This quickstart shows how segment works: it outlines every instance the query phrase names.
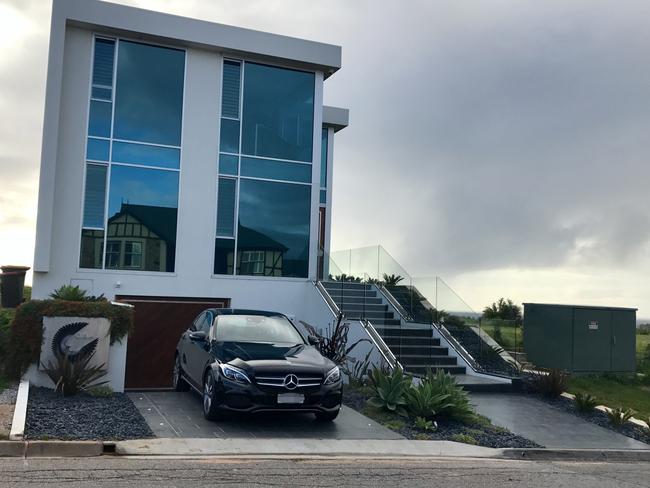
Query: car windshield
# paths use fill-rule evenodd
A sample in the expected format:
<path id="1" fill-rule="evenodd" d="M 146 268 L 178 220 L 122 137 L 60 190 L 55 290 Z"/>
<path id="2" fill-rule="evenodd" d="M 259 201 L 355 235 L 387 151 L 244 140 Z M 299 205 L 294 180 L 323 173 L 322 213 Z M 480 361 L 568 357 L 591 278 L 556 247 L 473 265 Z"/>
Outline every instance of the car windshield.
<path id="1" fill-rule="evenodd" d="M 293 325 L 285 317 L 278 315 L 273 316 L 251 315 L 219 315 L 215 324 L 215 340 L 221 342 L 257 342 L 303 344 L 304 342 L 303 338 Z"/>

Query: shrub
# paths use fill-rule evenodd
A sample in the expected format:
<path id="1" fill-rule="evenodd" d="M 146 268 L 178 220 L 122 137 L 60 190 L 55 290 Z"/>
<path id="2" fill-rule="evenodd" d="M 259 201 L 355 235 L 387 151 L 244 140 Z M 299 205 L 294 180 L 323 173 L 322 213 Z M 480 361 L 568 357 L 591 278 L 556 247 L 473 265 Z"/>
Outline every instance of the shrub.
<path id="1" fill-rule="evenodd" d="M 428 372 L 424 381 L 430 384 L 433 391 L 436 395 L 447 395 L 443 405 L 439 406 L 438 416 L 466 423 L 475 422 L 477 417 L 475 412 L 464 389 L 456 383 L 456 379 L 450 374 L 446 373 L 442 370 L 437 370 L 437 373 Z"/>
<path id="2" fill-rule="evenodd" d="M 414 424 L 417 429 L 427 432 L 430 431 L 435 431 L 437 428 L 437 422 L 421 417 L 416 417 Z"/>
<path id="3" fill-rule="evenodd" d="M 110 340 L 111 344 L 118 342 L 133 330 L 133 312 L 131 308 L 113 305 L 106 301 L 76 302 L 57 300 L 32 300 L 21 305 L 16 309 L 15 316 L 12 322 L 6 361 L 5 365 L 6 373 L 13 378 L 19 378 L 29 365 L 39 361 L 43 336 L 43 317 L 49 316 L 56 317 L 103 317 L 110 320 Z"/>
<path id="4" fill-rule="evenodd" d="M 0 376 L 4 369 L 4 361 L 7 356 L 9 349 L 10 330 L 10 325 L 12 318 L 13 320 L 14 313 L 13 309 L 0 309 Z"/>
<path id="5" fill-rule="evenodd" d="M 346 365 L 343 371 L 347 374 L 350 386 L 359 387 L 365 385 L 365 380 L 367 376 L 370 365 L 370 356 L 374 349 L 370 349 L 363 360 L 357 361 L 350 367 Z M 350 362 L 349 358 L 347 362 Z"/>
<path id="6" fill-rule="evenodd" d="M 470 435 L 466 434 L 454 434 L 451 438 L 452 441 L 468 444 L 474 445 L 478 445 L 478 443 L 476 439 Z"/>
<path id="7" fill-rule="evenodd" d="M 335 363 L 340 366 L 345 366 L 348 360 L 349 353 L 362 342 L 370 342 L 369 339 L 363 338 L 348 346 L 349 323 L 343 321 L 344 317 L 342 313 L 339 313 L 334 328 L 328 328 L 325 335 L 320 334 L 313 326 L 304 322 L 301 322 L 307 330 L 309 334 L 316 338 L 317 343 L 316 346 L 321 354 Z"/>
<path id="8" fill-rule="evenodd" d="M 368 374 L 373 392 L 373 396 L 369 399 L 368 403 L 375 407 L 392 412 L 403 414 L 406 403 L 405 397 L 406 393 L 411 386 L 411 378 L 404 375 L 400 368 L 394 368 L 391 373 L 386 373 L 379 368 L 375 368 Z"/>
<path id="9" fill-rule="evenodd" d="M 607 412 L 607 415 L 611 424 L 616 427 L 623 426 L 626 422 L 631 419 L 636 412 L 630 408 L 624 409 L 622 407 L 618 407 Z"/>
<path id="10" fill-rule="evenodd" d="M 558 398 L 566 389 L 568 381 L 568 377 L 566 373 L 557 369 L 552 369 L 548 371 L 534 371 L 530 373 L 529 378 L 530 385 L 533 390 L 549 398 Z"/>
<path id="11" fill-rule="evenodd" d="M 59 391 L 65 396 L 71 396 L 76 394 L 93 386 L 97 387 L 107 383 L 107 381 L 98 381 L 106 375 L 105 364 L 97 366 L 88 366 L 94 355 L 94 350 L 92 353 L 80 356 L 73 362 L 67 355 L 58 353 L 54 362 L 50 362 L 46 365 L 43 365 L 44 372 L 48 375 L 55 385 L 54 391 Z"/>
<path id="12" fill-rule="evenodd" d="M 417 386 L 409 388 L 405 393 L 406 405 L 407 411 L 412 417 L 428 419 L 432 419 L 440 413 L 448 409 L 452 406 L 449 400 L 450 395 L 446 393 L 438 393 L 435 389 L 433 384 L 425 378 Z"/>
<path id="13" fill-rule="evenodd" d="M 598 403 L 595 397 L 589 394 L 577 393 L 575 396 L 575 401 L 576 407 L 579 412 L 588 413 L 593 411 L 598 404 Z"/>

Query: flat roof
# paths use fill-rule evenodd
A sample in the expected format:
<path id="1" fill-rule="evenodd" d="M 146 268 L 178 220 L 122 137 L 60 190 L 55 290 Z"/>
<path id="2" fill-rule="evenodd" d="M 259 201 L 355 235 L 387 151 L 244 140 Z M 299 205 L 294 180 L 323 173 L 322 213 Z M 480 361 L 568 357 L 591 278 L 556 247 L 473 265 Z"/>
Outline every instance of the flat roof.
<path id="1" fill-rule="evenodd" d="M 528 302 L 524 302 L 523 305 L 538 305 L 548 307 L 567 307 L 572 308 L 591 309 L 614 310 L 637 311 L 639 308 L 620 307 L 598 306 L 583 305 L 563 304 L 554 304 L 542 303 Z"/>
<path id="2" fill-rule="evenodd" d="M 172 43 L 183 46 L 213 49 L 232 55 L 245 55 L 265 60 L 289 64 L 306 69 L 323 71 L 325 79 L 341 67 L 341 46 L 328 44 L 185 17 L 95 0 L 53 0 L 52 28 L 62 21 L 68 24 L 105 32 L 162 42 Z"/>
<path id="3" fill-rule="evenodd" d="M 335 132 L 337 132 L 342 129 L 348 126 L 349 122 L 349 110 L 344 108 L 329 106 L 323 106 L 323 125 L 333 127 Z"/>

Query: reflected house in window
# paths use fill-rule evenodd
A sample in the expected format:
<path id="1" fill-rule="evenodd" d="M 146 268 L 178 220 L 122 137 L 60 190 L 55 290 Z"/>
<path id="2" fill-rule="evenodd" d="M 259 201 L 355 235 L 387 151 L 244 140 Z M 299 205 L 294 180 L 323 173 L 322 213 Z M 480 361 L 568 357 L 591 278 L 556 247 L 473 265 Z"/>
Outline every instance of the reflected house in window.
<path id="1" fill-rule="evenodd" d="M 170 272 L 174 270 L 177 210 L 174 208 L 155 206 L 125 204 L 121 206 L 120 211 L 108 219 L 108 224 L 106 262 L 106 269 L 131 269 L 138 270 Z"/>
<path id="2" fill-rule="evenodd" d="M 288 251 L 287 247 L 267 235 L 247 227 L 239 226 L 239 236 L 246 244 L 238 246 L 237 259 L 237 266 L 238 274 L 257 276 L 283 276 L 283 268 L 285 264 L 284 255 Z M 230 249 L 223 252 L 217 252 L 215 258 L 215 269 L 224 270 L 226 274 L 233 274 L 234 250 Z"/>

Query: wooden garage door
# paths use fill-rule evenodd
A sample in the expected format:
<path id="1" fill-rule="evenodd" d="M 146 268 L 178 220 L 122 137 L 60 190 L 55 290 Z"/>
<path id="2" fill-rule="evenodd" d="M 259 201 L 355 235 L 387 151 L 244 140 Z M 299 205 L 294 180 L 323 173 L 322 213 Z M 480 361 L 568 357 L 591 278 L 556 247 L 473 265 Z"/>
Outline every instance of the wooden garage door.
<path id="1" fill-rule="evenodd" d="M 116 300 L 135 305 L 135 329 L 133 334 L 128 340 L 125 389 L 158 389 L 171 388 L 171 378 L 175 349 L 181 334 L 189 327 L 196 316 L 207 308 L 223 308 L 229 305 L 229 299 L 217 299 L 195 298 L 189 299 L 169 297 L 130 297 L 122 296 Z"/>

